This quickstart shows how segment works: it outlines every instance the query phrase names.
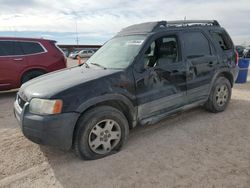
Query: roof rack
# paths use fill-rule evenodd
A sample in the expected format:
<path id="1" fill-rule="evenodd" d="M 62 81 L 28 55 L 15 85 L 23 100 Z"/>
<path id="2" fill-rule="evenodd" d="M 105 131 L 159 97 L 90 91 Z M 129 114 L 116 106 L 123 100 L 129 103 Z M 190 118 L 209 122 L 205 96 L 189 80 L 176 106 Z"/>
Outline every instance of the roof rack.
<path id="1" fill-rule="evenodd" d="M 130 26 L 123 29 L 117 34 L 118 36 L 132 34 L 144 33 L 148 33 L 156 31 L 162 28 L 173 27 L 182 27 L 201 26 L 216 26 L 220 27 L 220 24 L 215 20 L 179 20 L 175 21 L 167 21 L 149 22 L 143 23 Z"/>
<path id="2" fill-rule="evenodd" d="M 176 27 L 193 26 L 216 26 L 220 27 L 220 23 L 219 25 L 218 21 L 214 20 L 179 20 L 175 21 L 168 21 L 166 25 L 166 27 Z"/>

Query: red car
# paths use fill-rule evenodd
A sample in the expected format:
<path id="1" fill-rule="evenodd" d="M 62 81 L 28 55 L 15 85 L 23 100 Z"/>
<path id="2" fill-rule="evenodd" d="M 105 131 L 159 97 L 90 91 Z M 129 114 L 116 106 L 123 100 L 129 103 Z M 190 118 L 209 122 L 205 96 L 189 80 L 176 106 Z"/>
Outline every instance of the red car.
<path id="1" fill-rule="evenodd" d="M 56 42 L 52 40 L 41 39 L 25 38 L 0 37 L 0 90 L 7 90 L 17 88 L 21 86 L 25 82 L 31 79 L 46 73 L 54 71 L 61 69 L 66 68 L 67 61 L 65 57 L 63 52 L 56 46 Z"/>

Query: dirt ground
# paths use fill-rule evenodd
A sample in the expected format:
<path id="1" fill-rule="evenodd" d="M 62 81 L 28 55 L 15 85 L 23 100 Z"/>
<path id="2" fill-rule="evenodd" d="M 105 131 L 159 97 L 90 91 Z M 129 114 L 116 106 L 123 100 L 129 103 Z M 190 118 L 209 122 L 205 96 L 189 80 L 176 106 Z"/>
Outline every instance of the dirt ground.
<path id="1" fill-rule="evenodd" d="M 139 127 L 131 131 L 129 141 L 119 153 L 105 158 L 93 161 L 81 161 L 70 151 L 66 152 L 52 148 L 36 145 L 25 138 L 20 131 L 17 123 L 13 116 L 13 103 L 16 91 L 0 93 L 0 187 L 79 187 L 90 188 L 94 187 L 111 188 L 146 187 L 144 188 L 161 187 L 219 187 L 246 188 L 250 187 L 250 76 L 247 83 L 242 85 L 236 84 L 233 90 L 232 99 L 226 111 L 221 113 L 216 114 L 210 113 L 201 108 L 193 109 L 172 117 L 153 125 L 144 127 Z"/>

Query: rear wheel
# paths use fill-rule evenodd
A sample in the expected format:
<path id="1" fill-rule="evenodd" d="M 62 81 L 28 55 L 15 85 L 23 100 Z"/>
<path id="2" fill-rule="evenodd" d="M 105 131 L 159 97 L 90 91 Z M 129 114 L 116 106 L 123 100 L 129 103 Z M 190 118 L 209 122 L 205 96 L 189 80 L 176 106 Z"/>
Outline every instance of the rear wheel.
<path id="1" fill-rule="evenodd" d="M 112 107 L 106 106 L 101 106 L 90 110 L 79 119 L 74 137 L 74 143 L 73 145 L 75 153 L 81 158 L 91 160 L 101 158 L 119 151 L 122 146 L 126 140 L 128 136 L 129 129 L 127 120 L 125 116 L 118 110 Z"/>
<path id="2" fill-rule="evenodd" d="M 206 109 L 212 112 L 220 112 L 225 110 L 231 98 L 231 85 L 229 81 L 229 80 L 224 77 L 219 77 L 216 81 L 212 89 L 209 97 L 208 100 L 205 105 Z"/>
<path id="3" fill-rule="evenodd" d="M 23 84 L 28 81 L 34 78 L 42 75 L 46 73 L 43 71 L 37 70 L 33 70 L 35 71 L 30 71 L 24 74 L 21 80 L 21 84 Z"/>

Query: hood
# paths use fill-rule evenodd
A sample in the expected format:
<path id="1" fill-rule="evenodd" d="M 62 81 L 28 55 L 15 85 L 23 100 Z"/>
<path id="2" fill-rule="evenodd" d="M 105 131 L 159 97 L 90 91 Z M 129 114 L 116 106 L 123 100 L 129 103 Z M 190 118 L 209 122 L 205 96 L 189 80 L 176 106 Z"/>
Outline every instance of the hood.
<path id="1" fill-rule="evenodd" d="M 118 70 L 114 70 L 106 69 L 108 70 L 100 69 L 94 69 L 82 67 L 74 67 L 72 68 L 66 69 L 59 71 L 50 73 L 31 80 L 26 83 L 22 85 L 18 93 L 24 100 L 29 101 L 34 97 L 39 98 L 50 98 L 54 96 L 56 94 L 62 91 L 67 89 L 99 78 L 105 76 L 115 73 Z"/>

